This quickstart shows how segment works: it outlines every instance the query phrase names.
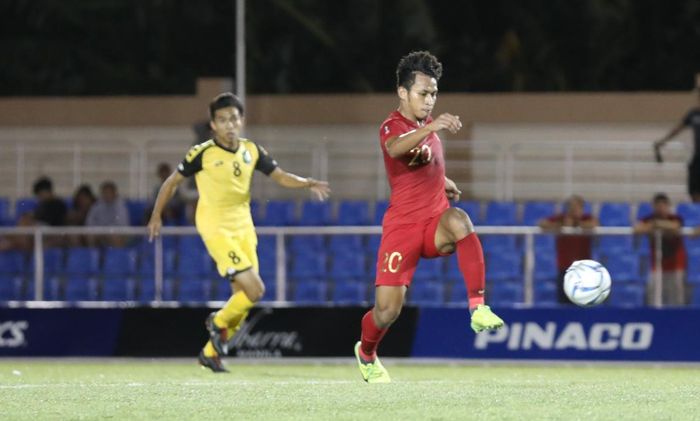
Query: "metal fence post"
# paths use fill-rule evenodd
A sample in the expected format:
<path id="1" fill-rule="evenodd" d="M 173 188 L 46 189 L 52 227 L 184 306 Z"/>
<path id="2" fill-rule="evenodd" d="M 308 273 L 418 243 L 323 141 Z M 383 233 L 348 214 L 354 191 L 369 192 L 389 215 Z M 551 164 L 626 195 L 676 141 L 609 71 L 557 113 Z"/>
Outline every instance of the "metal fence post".
<path id="1" fill-rule="evenodd" d="M 285 239 L 284 231 L 279 231 L 275 234 L 276 238 L 276 301 L 286 301 L 286 269 L 285 265 L 286 259 L 286 255 L 284 243 Z"/>
<path id="2" fill-rule="evenodd" d="M 34 258 L 35 280 L 34 278 L 35 286 L 35 294 L 34 298 L 37 302 L 43 300 L 44 292 L 44 264 L 43 241 L 43 233 L 41 227 L 34 228 Z"/>
<path id="3" fill-rule="evenodd" d="M 525 249 L 524 272 L 524 302 L 526 306 L 532 306 L 534 302 L 534 259 L 534 234 L 528 232 L 525 236 Z"/>
<path id="4" fill-rule="evenodd" d="M 658 229 L 654 231 L 655 251 L 655 266 L 654 277 L 652 281 L 654 286 L 654 293 L 653 300 L 654 306 L 659 308 L 663 306 L 663 253 L 662 240 L 663 236 L 661 230 Z"/>

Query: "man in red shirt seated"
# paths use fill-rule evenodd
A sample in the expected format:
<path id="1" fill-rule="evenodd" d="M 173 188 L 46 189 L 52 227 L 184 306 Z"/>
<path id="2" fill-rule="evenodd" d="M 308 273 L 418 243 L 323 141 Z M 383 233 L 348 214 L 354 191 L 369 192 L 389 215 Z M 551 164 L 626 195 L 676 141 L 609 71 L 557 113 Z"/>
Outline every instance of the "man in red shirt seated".
<path id="1" fill-rule="evenodd" d="M 557 258 L 557 266 L 559 271 L 558 286 L 558 301 L 561 303 L 570 303 L 563 290 L 563 284 L 564 276 L 566 271 L 573 261 L 591 258 L 592 244 L 592 236 L 584 234 L 577 235 L 558 235 L 556 240 Z M 585 212 L 584 208 L 585 202 L 581 196 L 577 195 L 573 195 L 567 200 L 564 212 L 550 216 L 539 221 L 539 225 L 542 229 L 549 230 L 558 230 L 564 227 L 575 227 L 585 229 L 592 229 L 599 225 L 597 218 Z"/>
<path id="2" fill-rule="evenodd" d="M 682 217 L 671 212 L 671 203 L 669 197 L 663 193 L 657 193 L 653 199 L 653 213 L 641 219 L 635 226 L 635 233 L 650 234 L 651 260 L 652 273 L 656 272 L 656 247 L 655 238 L 653 234 L 655 230 L 662 230 L 661 252 L 662 256 L 662 304 L 667 305 L 686 305 L 684 273 L 686 265 L 686 253 L 682 237 L 680 233 L 683 223 Z M 653 275 L 648 290 L 648 303 L 652 305 L 656 290 Z"/>

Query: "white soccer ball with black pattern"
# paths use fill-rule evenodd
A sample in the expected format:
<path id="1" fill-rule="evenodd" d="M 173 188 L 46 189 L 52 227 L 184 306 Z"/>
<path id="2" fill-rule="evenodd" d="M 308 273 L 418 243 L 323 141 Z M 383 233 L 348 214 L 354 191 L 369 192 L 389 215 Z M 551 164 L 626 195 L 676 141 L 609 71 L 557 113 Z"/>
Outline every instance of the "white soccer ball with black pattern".
<path id="1" fill-rule="evenodd" d="M 564 291 L 568 298 L 574 303 L 580 306 L 592 306 L 600 304 L 607 298 L 610 293 L 611 285 L 611 278 L 609 273 L 605 267 L 597 261 L 591 260 L 579 260 L 573 262 L 566 272 L 564 278 Z"/>

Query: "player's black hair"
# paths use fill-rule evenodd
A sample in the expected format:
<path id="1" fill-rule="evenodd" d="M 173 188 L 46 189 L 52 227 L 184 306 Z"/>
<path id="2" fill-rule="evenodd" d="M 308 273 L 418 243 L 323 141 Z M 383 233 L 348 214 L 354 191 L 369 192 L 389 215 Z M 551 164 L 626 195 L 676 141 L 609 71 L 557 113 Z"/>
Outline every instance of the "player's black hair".
<path id="1" fill-rule="evenodd" d="M 215 117 L 215 112 L 220 109 L 230 107 L 234 107 L 238 109 L 241 116 L 245 115 L 244 114 L 244 107 L 242 102 L 237 96 L 230 92 L 226 92 L 220 94 L 213 98 L 209 105 L 210 119 L 213 121 Z"/>
<path id="2" fill-rule="evenodd" d="M 656 193 L 653 198 L 653 203 L 655 204 L 661 202 L 670 203 L 670 199 L 668 195 L 664 193 Z"/>
<path id="3" fill-rule="evenodd" d="M 398 64 L 396 72 L 397 78 L 397 87 L 403 87 L 409 91 L 414 82 L 416 73 L 419 72 L 439 80 L 442 75 L 442 65 L 434 55 L 427 51 L 414 51 L 401 58 Z"/>
<path id="4" fill-rule="evenodd" d="M 53 190 L 53 185 L 51 180 L 47 177 L 42 177 L 35 181 L 35 182 L 33 186 L 33 193 L 36 195 L 41 192 L 45 191 L 52 192 Z"/>

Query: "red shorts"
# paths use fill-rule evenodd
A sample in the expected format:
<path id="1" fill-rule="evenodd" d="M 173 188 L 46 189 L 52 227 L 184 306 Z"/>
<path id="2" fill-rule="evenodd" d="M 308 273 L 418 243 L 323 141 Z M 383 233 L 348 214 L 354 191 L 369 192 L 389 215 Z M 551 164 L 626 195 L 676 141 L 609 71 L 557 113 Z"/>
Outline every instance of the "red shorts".
<path id="1" fill-rule="evenodd" d="M 420 258 L 434 258 L 447 255 L 439 253 L 435 245 L 435 235 L 442 213 L 433 217 L 411 224 L 400 224 L 384 226 L 380 246 L 378 251 L 375 286 L 409 286 Z"/>

